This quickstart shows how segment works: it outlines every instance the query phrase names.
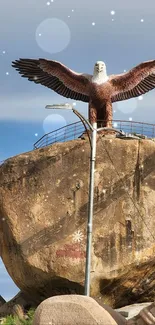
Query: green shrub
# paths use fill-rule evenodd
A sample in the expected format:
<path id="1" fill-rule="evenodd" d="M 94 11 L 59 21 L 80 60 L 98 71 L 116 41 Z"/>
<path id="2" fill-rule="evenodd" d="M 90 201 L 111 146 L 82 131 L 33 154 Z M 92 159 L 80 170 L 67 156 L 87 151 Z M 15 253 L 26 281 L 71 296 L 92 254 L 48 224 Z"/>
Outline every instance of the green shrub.
<path id="1" fill-rule="evenodd" d="M 34 309 L 30 309 L 27 313 L 28 319 L 20 319 L 16 316 L 10 316 L 12 315 L 7 316 L 7 317 L 4 322 L 3 325 L 32 325 L 32 323 L 34 315 L 35 310 Z"/>
<path id="2" fill-rule="evenodd" d="M 10 315 L 8 316 L 7 317 L 3 323 L 3 325 L 17 325 L 16 318 Z"/>

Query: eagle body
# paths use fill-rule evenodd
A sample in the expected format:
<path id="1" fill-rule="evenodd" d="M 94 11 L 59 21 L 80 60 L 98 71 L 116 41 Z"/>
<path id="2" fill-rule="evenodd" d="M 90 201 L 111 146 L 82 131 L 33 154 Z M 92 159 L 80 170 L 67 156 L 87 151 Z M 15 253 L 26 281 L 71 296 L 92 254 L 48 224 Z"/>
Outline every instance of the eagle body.
<path id="1" fill-rule="evenodd" d="M 90 100 L 89 101 L 89 121 L 90 121 L 92 125 L 93 123 L 98 121 L 98 127 L 103 126 L 107 126 L 111 127 L 112 125 L 112 109 L 111 98 L 112 88 L 109 82 L 108 81 L 98 84 L 92 81 L 90 84 L 89 95 Z"/>
<path id="2" fill-rule="evenodd" d="M 58 61 L 43 59 L 20 59 L 12 62 L 12 66 L 24 77 L 31 81 L 35 82 L 37 84 L 41 84 L 51 89 L 64 97 L 89 103 L 88 104 L 89 110 L 89 119 L 90 123 L 101 121 L 103 122 L 98 122 L 98 127 L 99 125 L 112 127 L 112 103 L 115 102 L 125 100 L 142 95 L 155 88 L 155 60 L 143 62 L 127 72 L 117 75 L 112 75 L 108 76 L 106 70 L 106 64 L 102 61 L 97 61 L 95 64 L 93 74 L 78 73 L 70 69 Z"/>
<path id="3" fill-rule="evenodd" d="M 93 101 L 97 101 L 101 103 L 104 101 L 107 102 L 105 101 L 111 100 L 112 88 L 111 84 L 107 81 L 99 85 L 93 82 L 90 83 L 89 90 L 89 99 L 90 97 Z"/>

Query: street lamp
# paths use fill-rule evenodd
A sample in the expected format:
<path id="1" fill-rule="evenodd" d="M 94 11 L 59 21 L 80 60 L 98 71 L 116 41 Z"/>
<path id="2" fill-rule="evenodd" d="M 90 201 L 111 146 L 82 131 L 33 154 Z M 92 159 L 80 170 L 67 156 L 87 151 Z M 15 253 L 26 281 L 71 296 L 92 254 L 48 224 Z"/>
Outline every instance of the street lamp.
<path id="1" fill-rule="evenodd" d="M 64 104 L 63 104 L 46 105 L 45 109 L 69 109 L 73 111 L 80 119 L 84 125 L 86 130 L 87 130 L 85 124 L 90 128 L 91 132 L 91 137 L 90 141 L 91 147 L 90 167 L 90 171 L 89 192 L 88 212 L 87 233 L 86 255 L 85 277 L 85 291 L 84 291 L 86 296 L 90 296 L 90 282 L 91 262 L 91 256 L 92 240 L 92 236 L 93 214 L 94 192 L 94 174 L 95 170 L 96 150 L 96 140 L 97 132 L 103 130 L 111 130 L 119 133 L 122 134 L 122 132 L 117 130 L 113 128 L 102 127 L 102 128 L 97 129 L 97 124 L 96 122 L 91 125 L 89 121 L 80 113 L 76 110 L 72 104 L 66 103 Z"/>

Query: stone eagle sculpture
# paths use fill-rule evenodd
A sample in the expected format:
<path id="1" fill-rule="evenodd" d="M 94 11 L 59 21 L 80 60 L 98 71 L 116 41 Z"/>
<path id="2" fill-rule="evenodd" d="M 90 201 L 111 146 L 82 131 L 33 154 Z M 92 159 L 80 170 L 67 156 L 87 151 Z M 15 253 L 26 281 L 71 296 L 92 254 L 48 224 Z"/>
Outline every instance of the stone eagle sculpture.
<path id="1" fill-rule="evenodd" d="M 112 103 L 115 102 L 129 99 L 135 97 L 137 97 L 155 88 L 155 60 L 147 61 L 142 63 L 125 73 L 107 76 L 105 63 L 101 61 L 97 61 L 94 67 L 93 75 L 88 74 L 78 73 L 70 69 L 63 64 L 57 61 L 44 59 L 25 59 L 23 58 L 18 60 L 13 61 L 12 65 L 21 75 L 36 83 L 41 84 L 53 90 L 59 94 L 65 97 L 89 103 L 89 119 L 91 123 L 96 122 L 101 119 L 105 122 L 101 126 L 112 127 Z"/>

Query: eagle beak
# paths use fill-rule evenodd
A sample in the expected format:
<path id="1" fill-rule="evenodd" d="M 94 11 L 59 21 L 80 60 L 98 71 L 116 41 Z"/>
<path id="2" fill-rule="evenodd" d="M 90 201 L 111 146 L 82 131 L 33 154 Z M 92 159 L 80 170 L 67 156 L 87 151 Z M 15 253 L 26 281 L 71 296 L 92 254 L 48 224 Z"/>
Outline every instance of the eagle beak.
<path id="1" fill-rule="evenodd" d="M 97 72 L 102 72 L 103 70 L 103 68 L 101 67 L 97 67 Z"/>
<path id="2" fill-rule="evenodd" d="M 99 73 L 103 71 L 104 67 L 103 65 L 97 64 L 95 66 L 97 72 Z"/>

